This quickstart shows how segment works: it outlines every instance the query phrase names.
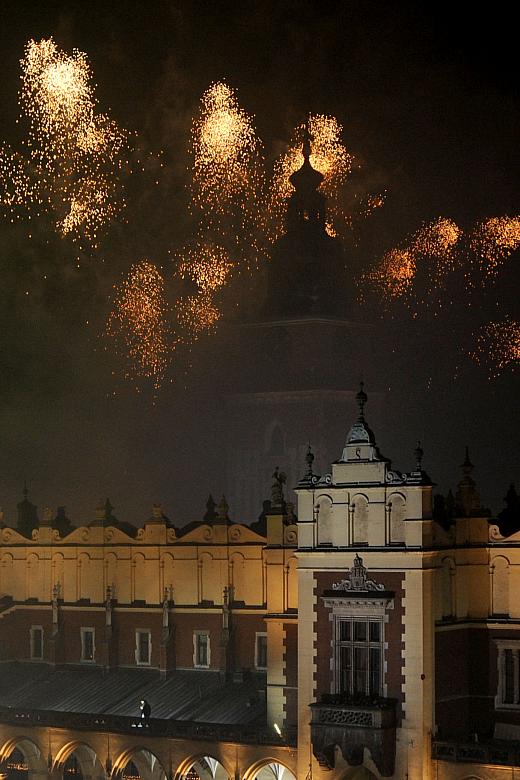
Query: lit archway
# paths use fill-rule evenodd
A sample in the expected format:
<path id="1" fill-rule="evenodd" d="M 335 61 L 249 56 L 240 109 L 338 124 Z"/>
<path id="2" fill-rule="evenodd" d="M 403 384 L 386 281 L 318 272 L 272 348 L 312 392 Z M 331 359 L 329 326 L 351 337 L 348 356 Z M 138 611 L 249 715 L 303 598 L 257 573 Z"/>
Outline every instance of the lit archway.
<path id="1" fill-rule="evenodd" d="M 196 757 L 192 757 L 184 761 L 179 767 L 176 774 L 176 780 L 229 780 L 231 774 L 218 760 L 211 756 L 205 755 Z"/>
<path id="2" fill-rule="evenodd" d="M 164 768 L 158 757 L 152 752 L 145 748 L 135 748 L 125 752 L 116 759 L 111 776 L 120 780 L 166 780 L 167 776 Z"/>
<path id="3" fill-rule="evenodd" d="M 0 760 L 4 767 L 7 776 L 7 780 L 25 780 L 39 776 L 48 776 L 48 769 L 46 763 L 37 744 L 28 738 L 20 737 L 11 740 L 4 745 L 0 751 Z"/>
<path id="4" fill-rule="evenodd" d="M 67 744 L 59 750 L 53 764 L 53 770 L 60 774 L 64 780 L 84 780 L 85 777 L 89 780 L 104 780 L 105 776 L 105 771 L 97 756 L 96 752 L 86 743 L 78 742 L 73 742 Z"/>
<path id="5" fill-rule="evenodd" d="M 258 762 L 248 769 L 244 776 L 244 780 L 296 780 L 294 773 L 285 765 L 274 759 L 267 759 Z"/>

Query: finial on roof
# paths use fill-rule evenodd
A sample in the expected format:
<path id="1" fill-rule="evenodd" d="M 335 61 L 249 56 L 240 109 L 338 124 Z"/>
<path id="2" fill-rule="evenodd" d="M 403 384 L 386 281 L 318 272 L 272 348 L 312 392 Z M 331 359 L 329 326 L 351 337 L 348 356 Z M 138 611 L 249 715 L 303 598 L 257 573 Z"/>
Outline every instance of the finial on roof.
<path id="1" fill-rule="evenodd" d="M 306 476 L 313 476 L 313 471 L 312 467 L 315 457 L 312 451 L 310 442 L 309 441 L 307 452 L 305 458 L 307 465 L 307 469 Z"/>
<path id="2" fill-rule="evenodd" d="M 421 472 L 422 468 L 422 461 L 424 452 L 421 446 L 421 442 L 417 440 L 417 445 L 414 451 L 414 453 L 416 460 L 416 470 Z"/>
<path id="3" fill-rule="evenodd" d="M 222 497 L 218 505 L 217 510 L 217 520 L 221 523 L 226 525 L 229 521 L 229 506 L 224 495 Z"/>
<path id="4" fill-rule="evenodd" d="M 208 524 L 212 524 L 217 519 L 217 513 L 215 509 L 216 505 L 211 493 L 209 495 L 206 504 L 206 511 L 203 518 L 204 522 Z"/>
<path id="5" fill-rule="evenodd" d="M 286 474 L 279 471 L 279 467 L 277 466 L 272 476 L 271 491 L 271 511 L 276 509 L 284 511 L 285 509 L 285 503 L 283 491 L 283 487 L 286 481 Z"/>
<path id="6" fill-rule="evenodd" d="M 305 160 L 309 160 L 311 152 L 311 139 L 309 127 L 309 117 L 304 125 L 303 135 L 303 139 L 302 152 Z"/>
<path id="7" fill-rule="evenodd" d="M 465 451 L 465 458 L 463 463 L 461 466 L 462 469 L 464 474 L 470 474 L 474 467 L 474 466 L 470 459 L 469 454 L 469 449 L 467 445 L 466 444 Z"/>
<path id="8" fill-rule="evenodd" d="M 356 395 L 356 399 L 359 409 L 359 420 L 362 421 L 364 420 L 364 408 L 366 404 L 368 399 L 367 395 L 364 391 L 364 382 L 360 380 L 360 389 Z"/>

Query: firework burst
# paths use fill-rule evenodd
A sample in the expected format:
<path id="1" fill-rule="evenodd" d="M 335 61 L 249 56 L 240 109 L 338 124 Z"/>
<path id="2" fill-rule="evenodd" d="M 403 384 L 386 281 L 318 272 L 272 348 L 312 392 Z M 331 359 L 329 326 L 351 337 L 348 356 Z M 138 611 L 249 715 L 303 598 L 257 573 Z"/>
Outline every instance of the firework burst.
<path id="1" fill-rule="evenodd" d="M 488 323 L 482 327 L 476 336 L 476 347 L 470 354 L 471 358 L 479 365 L 487 368 L 490 378 L 495 378 L 508 369 L 517 369 L 520 365 L 520 323 L 508 316 L 502 320 Z"/>
<path id="2" fill-rule="evenodd" d="M 244 205 L 246 200 L 256 197 L 261 178 L 259 168 L 260 144 L 253 127 L 252 120 L 239 105 L 234 90 L 221 81 L 211 85 L 203 95 L 201 101 L 201 113 L 192 126 L 191 147 L 193 162 L 193 182 L 192 191 L 194 203 L 204 210 L 210 210 L 223 215 L 233 204 Z"/>
<path id="3" fill-rule="evenodd" d="M 205 292 L 198 295 L 190 296 L 177 300 L 177 320 L 179 324 L 189 335 L 189 341 L 196 341 L 201 335 L 213 332 L 221 316 L 221 311 L 214 301 L 210 293 Z"/>
<path id="4" fill-rule="evenodd" d="M 504 261 L 509 257 L 511 253 L 520 247 L 520 217 L 495 216 L 479 223 L 472 232 L 469 239 L 469 246 L 483 278 L 495 277 Z"/>
<path id="5" fill-rule="evenodd" d="M 411 308 L 420 301 L 421 305 L 430 305 L 435 302 L 440 305 L 444 286 L 449 273 L 455 269 L 458 258 L 455 250 L 462 236 L 462 230 L 451 220 L 445 217 L 440 217 L 430 223 L 426 223 L 401 246 L 388 251 L 374 270 L 365 275 L 362 279 L 383 293 L 385 300 L 403 299 Z M 416 289 L 416 281 L 420 274 L 422 289 L 419 293 Z"/>
<path id="6" fill-rule="evenodd" d="M 109 316 L 106 330 L 107 334 L 114 339 L 127 359 L 129 367 L 126 376 L 130 379 L 147 379 L 152 381 L 156 390 L 160 387 L 171 358 L 173 344 L 167 322 L 168 309 L 165 297 L 165 284 L 161 272 L 150 261 L 144 260 L 132 266 L 128 275 L 121 286 L 115 288 L 114 307 Z"/>
<path id="7" fill-rule="evenodd" d="M 183 279 L 190 278 L 202 293 L 214 292 L 224 286 L 233 268 L 233 265 L 225 248 L 219 245 L 197 244 L 194 248 L 186 251 L 187 258 L 179 261 L 179 276 Z"/>
<path id="8" fill-rule="evenodd" d="M 23 207 L 24 211 L 46 211 L 53 214 L 57 231 L 79 242 L 84 240 L 94 246 L 99 232 L 125 205 L 118 178 L 125 163 L 123 157 L 127 148 L 127 134 L 105 115 L 97 113 L 90 68 L 86 55 L 76 50 L 69 55 L 59 49 L 52 39 L 28 42 L 22 62 L 22 84 L 20 92 L 21 119 L 28 121 L 28 135 L 24 142 L 26 151 L 24 156 L 5 149 L 0 150 L 0 197 L 6 208 Z"/>

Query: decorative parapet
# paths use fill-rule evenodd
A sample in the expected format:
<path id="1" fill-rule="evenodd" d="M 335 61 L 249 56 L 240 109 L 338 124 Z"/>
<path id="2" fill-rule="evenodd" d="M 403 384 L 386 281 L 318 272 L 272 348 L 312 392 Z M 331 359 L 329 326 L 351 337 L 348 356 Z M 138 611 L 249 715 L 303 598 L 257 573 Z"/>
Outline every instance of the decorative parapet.
<path id="1" fill-rule="evenodd" d="M 394 699 L 377 698 L 353 701 L 339 695 L 324 695 L 320 701 L 310 705 L 312 711 L 311 730 L 313 753 L 322 767 L 326 769 L 335 768 L 335 746 L 339 747 L 345 760 L 351 766 L 362 765 L 364 748 L 368 749 L 382 777 L 389 777 L 394 774 L 396 741 L 396 703 Z"/>

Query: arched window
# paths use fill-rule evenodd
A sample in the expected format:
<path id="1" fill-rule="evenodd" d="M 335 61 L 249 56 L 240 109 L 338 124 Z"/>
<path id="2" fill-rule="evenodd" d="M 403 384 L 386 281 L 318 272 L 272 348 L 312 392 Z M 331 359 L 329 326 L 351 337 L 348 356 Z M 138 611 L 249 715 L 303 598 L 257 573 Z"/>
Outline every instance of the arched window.
<path id="1" fill-rule="evenodd" d="M 353 510 L 353 544 L 368 544 L 368 501 L 365 496 L 359 495 L 354 497 Z"/>
<path id="2" fill-rule="evenodd" d="M 406 504 L 404 497 L 399 494 L 394 494 L 389 498 L 390 521 L 390 544 L 403 544 L 405 540 L 405 526 Z"/>
<path id="3" fill-rule="evenodd" d="M 509 561 L 500 555 L 493 560 L 491 568 L 492 586 L 492 615 L 509 615 Z"/>
<path id="4" fill-rule="evenodd" d="M 318 544 L 332 544 L 332 500 L 327 496 L 323 496 L 318 499 L 317 508 Z"/>

